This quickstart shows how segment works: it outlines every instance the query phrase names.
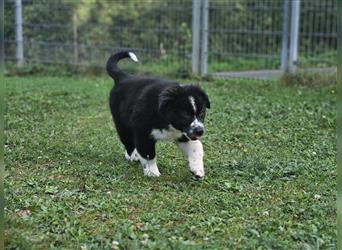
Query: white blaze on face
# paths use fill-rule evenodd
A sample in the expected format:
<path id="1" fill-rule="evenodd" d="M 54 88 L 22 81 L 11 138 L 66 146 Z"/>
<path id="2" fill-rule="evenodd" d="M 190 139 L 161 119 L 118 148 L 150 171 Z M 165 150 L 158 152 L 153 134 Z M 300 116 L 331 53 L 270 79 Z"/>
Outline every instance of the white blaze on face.
<path id="1" fill-rule="evenodd" d="M 195 100 L 193 96 L 189 96 L 189 100 L 191 105 L 192 105 L 194 112 L 195 114 L 197 110 L 197 108 L 195 102 Z"/>
<path id="2" fill-rule="evenodd" d="M 203 128 L 204 126 L 202 122 L 198 121 L 198 120 L 195 116 L 195 118 L 190 125 L 190 127 L 201 127 Z M 194 113 L 198 112 L 197 111 L 197 108 L 194 97 L 193 96 L 189 96 L 189 100 L 192 107 L 193 107 Z"/>
<path id="3" fill-rule="evenodd" d="M 198 121 L 198 120 L 196 117 L 190 125 L 190 127 L 199 127 L 204 128 L 204 126 L 202 122 Z"/>

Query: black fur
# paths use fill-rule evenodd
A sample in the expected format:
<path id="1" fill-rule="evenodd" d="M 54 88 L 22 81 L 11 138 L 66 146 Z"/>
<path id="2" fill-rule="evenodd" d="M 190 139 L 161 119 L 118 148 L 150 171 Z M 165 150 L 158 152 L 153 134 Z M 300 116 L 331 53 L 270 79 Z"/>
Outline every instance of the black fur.
<path id="1" fill-rule="evenodd" d="M 167 129 L 170 123 L 175 128 L 185 133 L 187 133 L 195 115 L 200 121 L 204 122 L 206 108 L 210 108 L 210 104 L 208 96 L 200 87 L 191 85 L 182 86 L 174 81 L 130 75 L 123 72 L 117 66 L 117 62 L 121 59 L 129 56 L 129 52 L 120 52 L 113 55 L 108 59 L 106 67 L 108 74 L 114 79 L 115 84 L 110 93 L 109 103 L 114 122 L 119 136 L 126 149 L 127 153 L 131 155 L 135 147 L 143 158 L 152 160 L 155 156 L 155 146 L 156 140 L 151 135 L 152 129 Z M 189 96 L 193 96 L 195 100 L 197 110 L 196 115 L 189 101 Z M 186 141 L 191 138 L 191 134 L 185 134 L 185 135 L 175 139 L 182 141 Z"/>

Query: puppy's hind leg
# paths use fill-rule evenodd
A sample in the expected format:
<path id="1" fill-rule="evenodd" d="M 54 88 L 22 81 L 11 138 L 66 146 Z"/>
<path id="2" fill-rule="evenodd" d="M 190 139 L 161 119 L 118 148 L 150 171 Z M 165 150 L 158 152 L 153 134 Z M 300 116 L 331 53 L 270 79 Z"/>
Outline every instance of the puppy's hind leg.
<path id="1" fill-rule="evenodd" d="M 143 167 L 144 175 L 147 176 L 158 177 L 161 175 L 160 174 L 156 161 L 155 145 L 155 141 L 148 136 L 144 136 L 138 135 L 136 138 L 136 146 L 137 152 L 139 156 L 139 159 Z"/>
<path id="2" fill-rule="evenodd" d="M 133 134 L 130 129 L 127 128 L 122 126 L 117 126 L 117 131 L 121 141 L 123 144 L 125 148 L 125 156 L 126 160 L 133 161 L 138 161 L 138 157 L 135 148 L 134 143 L 134 139 Z"/>

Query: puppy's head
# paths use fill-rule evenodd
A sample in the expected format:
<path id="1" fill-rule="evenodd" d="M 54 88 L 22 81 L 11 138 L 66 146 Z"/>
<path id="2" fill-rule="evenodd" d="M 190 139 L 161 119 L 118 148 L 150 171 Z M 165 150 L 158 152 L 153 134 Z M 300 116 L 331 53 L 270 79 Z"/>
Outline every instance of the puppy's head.
<path id="1" fill-rule="evenodd" d="M 189 139 L 194 140 L 199 139 L 203 135 L 204 131 L 204 121 L 206 112 L 206 108 L 210 108 L 210 103 L 209 99 L 207 95 L 200 87 L 192 85 L 188 85 L 186 86 L 173 86 L 166 89 L 162 91 L 159 97 L 159 113 L 163 116 L 165 120 L 175 128 L 183 132 L 183 135 Z"/>

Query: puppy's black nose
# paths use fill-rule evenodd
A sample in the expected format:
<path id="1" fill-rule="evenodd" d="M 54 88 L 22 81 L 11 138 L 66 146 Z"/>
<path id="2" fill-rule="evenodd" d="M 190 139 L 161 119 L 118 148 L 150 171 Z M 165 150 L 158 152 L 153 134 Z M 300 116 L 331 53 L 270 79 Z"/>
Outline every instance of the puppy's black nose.
<path id="1" fill-rule="evenodd" d="M 195 127 L 194 129 L 194 133 L 193 131 L 194 135 L 198 136 L 202 136 L 204 132 L 204 131 L 203 127 Z"/>

